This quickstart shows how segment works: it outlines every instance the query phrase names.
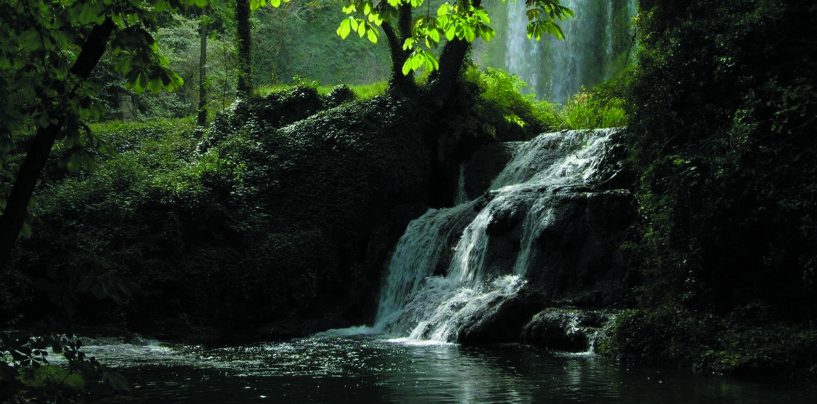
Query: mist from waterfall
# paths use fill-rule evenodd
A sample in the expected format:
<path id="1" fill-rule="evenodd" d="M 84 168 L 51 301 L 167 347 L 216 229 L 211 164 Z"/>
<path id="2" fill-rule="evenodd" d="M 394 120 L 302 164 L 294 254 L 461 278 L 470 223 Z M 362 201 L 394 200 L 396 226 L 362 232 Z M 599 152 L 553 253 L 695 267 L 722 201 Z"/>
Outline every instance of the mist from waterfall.
<path id="1" fill-rule="evenodd" d="M 566 38 L 563 42 L 551 37 L 543 37 L 540 42 L 527 38 L 526 27 L 528 21 L 525 14 L 526 6 L 524 1 L 495 2 L 485 6 L 492 15 L 492 23 L 497 34 L 491 42 L 475 44 L 474 59 L 481 66 L 502 68 L 518 76 L 528 84 L 528 90 L 536 94 L 538 98 L 560 103 L 565 102 L 584 87 L 590 87 L 610 78 L 627 65 L 632 56 L 634 37 L 632 21 L 637 9 L 637 0 L 563 0 L 563 4 L 575 11 L 576 17 L 560 23 Z"/>

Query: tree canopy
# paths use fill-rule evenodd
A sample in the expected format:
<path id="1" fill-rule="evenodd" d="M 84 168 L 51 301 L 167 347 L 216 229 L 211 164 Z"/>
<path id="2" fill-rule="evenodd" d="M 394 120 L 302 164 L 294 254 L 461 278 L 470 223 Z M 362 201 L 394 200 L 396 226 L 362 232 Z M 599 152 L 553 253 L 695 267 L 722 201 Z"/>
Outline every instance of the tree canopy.
<path id="1" fill-rule="evenodd" d="M 495 35 L 489 14 L 482 5 L 480 0 L 460 0 L 452 2 L 444 1 L 437 8 L 435 13 L 431 14 L 431 2 L 427 0 L 388 0 L 384 1 L 362 0 L 350 0 L 342 9 L 346 16 L 340 23 L 336 33 L 344 39 L 354 32 L 361 38 L 366 37 L 371 43 L 378 43 L 381 27 L 389 38 L 393 36 L 392 27 L 399 26 L 401 31 L 402 43 L 397 43 L 407 54 L 400 70 L 404 76 L 421 69 L 432 71 L 440 69 L 440 62 L 435 51 L 441 43 L 457 40 L 470 43 L 479 38 L 489 42 Z M 564 35 L 557 22 L 574 16 L 573 11 L 562 5 L 560 0 L 525 0 L 528 21 L 527 34 L 529 38 L 539 40 L 544 35 L 551 35 L 559 39 L 564 39 Z"/>

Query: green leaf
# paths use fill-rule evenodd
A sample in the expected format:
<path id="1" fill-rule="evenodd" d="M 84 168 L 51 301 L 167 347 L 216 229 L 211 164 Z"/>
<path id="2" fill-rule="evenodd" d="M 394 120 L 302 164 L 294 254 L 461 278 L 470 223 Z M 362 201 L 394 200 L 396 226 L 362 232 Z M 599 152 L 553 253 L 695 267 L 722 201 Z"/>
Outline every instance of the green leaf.
<path id="1" fill-rule="evenodd" d="M 449 41 L 453 40 L 456 34 L 456 31 L 454 25 L 452 24 L 445 32 L 445 36 L 448 41 Z"/>
<path id="2" fill-rule="evenodd" d="M 378 36 L 375 30 L 371 30 L 371 29 L 367 31 L 367 36 L 369 40 L 372 44 L 376 44 L 378 41 Z"/>
<path id="3" fill-rule="evenodd" d="M 468 42 L 472 42 L 474 41 L 476 36 L 474 30 L 469 26 L 465 26 L 463 29 L 463 35 L 464 39 Z"/>
<path id="4" fill-rule="evenodd" d="M 339 36 L 343 39 L 347 38 L 351 31 L 351 20 L 349 19 L 344 19 L 340 24 L 340 25 L 336 32 L 338 36 Z"/>
<path id="5" fill-rule="evenodd" d="M 445 15 L 448 14 L 452 7 L 450 3 L 444 3 L 439 6 L 439 7 L 437 11 L 437 16 L 440 17 Z"/>
<path id="6" fill-rule="evenodd" d="M 441 38 L 440 34 L 438 30 L 431 30 L 430 32 L 429 30 L 428 36 L 430 39 L 436 43 L 438 43 L 439 42 Z"/>

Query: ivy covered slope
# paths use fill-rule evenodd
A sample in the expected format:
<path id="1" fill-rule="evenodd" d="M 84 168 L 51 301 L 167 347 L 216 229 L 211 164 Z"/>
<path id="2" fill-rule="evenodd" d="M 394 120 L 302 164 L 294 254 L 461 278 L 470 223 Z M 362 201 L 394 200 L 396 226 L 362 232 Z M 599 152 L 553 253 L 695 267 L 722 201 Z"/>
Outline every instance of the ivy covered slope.
<path id="1" fill-rule="evenodd" d="M 622 353 L 661 362 L 670 361 L 712 371 L 743 374 L 787 374 L 804 370 L 817 375 L 817 316 L 817 69 L 817 5 L 809 1 L 741 1 L 699 0 L 679 2 L 644 0 L 642 6 L 640 72 L 635 82 L 631 127 L 632 165 L 642 174 L 639 197 L 643 221 L 630 248 L 642 282 L 636 298 L 644 309 L 622 317 L 616 341 Z"/>
<path id="2" fill-rule="evenodd" d="M 411 204 L 424 199 L 429 167 L 422 136 L 423 118 L 410 106 L 384 97 L 332 107 L 352 93 L 340 90 L 322 98 L 312 89 L 297 88 L 287 93 L 252 99 L 218 116 L 213 126 L 199 139 L 190 120 L 157 120 L 146 123 L 108 123 L 94 128 L 115 152 L 94 171 L 61 180 L 52 179 L 42 188 L 31 238 L 19 244 L 10 276 L 4 279 L 6 319 L 22 314 L 25 320 L 61 324 L 116 325 L 153 335 L 189 338 L 219 337 L 219 332 L 200 334 L 202 328 L 227 332 L 223 337 L 264 336 L 257 331 L 264 328 L 269 336 L 297 335 L 361 320 L 382 266 L 377 261 L 413 214 Z"/>

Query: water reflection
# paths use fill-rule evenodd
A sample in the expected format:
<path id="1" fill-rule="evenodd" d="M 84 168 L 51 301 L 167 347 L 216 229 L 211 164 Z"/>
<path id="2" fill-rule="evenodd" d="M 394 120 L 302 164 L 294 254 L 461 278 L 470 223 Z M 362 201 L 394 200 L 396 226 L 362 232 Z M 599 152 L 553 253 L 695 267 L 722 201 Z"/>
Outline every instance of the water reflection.
<path id="1" fill-rule="evenodd" d="M 486 349 L 466 348 L 451 344 L 407 344 L 403 342 L 380 340 L 372 336 L 364 338 L 329 337 L 304 339 L 289 342 L 220 348 L 160 344 L 154 340 L 127 344 L 105 340 L 87 346 L 88 353 L 119 369 L 131 382 L 133 389 L 127 395 L 103 398 L 107 402 L 330 402 L 439 402 L 462 403 L 478 402 L 545 403 L 760 403 L 784 402 L 796 404 L 817 402 L 817 391 L 811 386 L 781 386 L 741 382 L 719 377 L 698 377 L 683 373 L 671 373 L 625 367 L 590 355 L 558 355 L 527 347 L 509 346 Z"/>

